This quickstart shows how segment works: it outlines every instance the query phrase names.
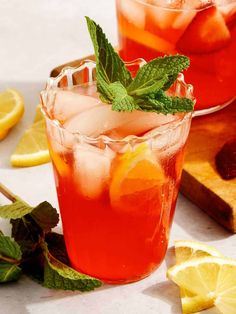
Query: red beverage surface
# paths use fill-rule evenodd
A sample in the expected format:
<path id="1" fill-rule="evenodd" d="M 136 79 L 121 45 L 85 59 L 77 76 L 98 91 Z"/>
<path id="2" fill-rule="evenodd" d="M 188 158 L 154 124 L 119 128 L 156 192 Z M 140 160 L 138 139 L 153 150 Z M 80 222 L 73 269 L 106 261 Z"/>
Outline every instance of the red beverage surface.
<path id="1" fill-rule="evenodd" d="M 236 68 L 235 58 L 236 52 L 236 4 L 217 8 L 213 6 L 198 10 L 180 11 L 168 10 L 158 7 L 145 5 L 144 3 L 133 0 L 127 0 L 125 1 L 117 0 L 117 9 L 120 49 L 120 55 L 126 61 L 130 61 L 140 57 L 149 60 L 167 54 L 173 54 L 177 53 L 186 55 L 190 57 L 191 63 L 190 68 L 184 73 L 186 81 L 194 86 L 194 94 L 197 100 L 195 110 L 204 109 L 223 104 L 235 97 L 236 93 L 236 85 L 234 75 Z"/>
<path id="2" fill-rule="evenodd" d="M 124 170 L 122 163 L 122 154 L 116 156 L 112 164 L 111 179 L 100 195 L 93 199 L 85 197 L 83 189 L 79 185 L 74 175 L 75 171 L 73 165 L 75 161 L 73 155 L 67 152 L 63 154 L 56 153 L 51 150 L 56 184 L 65 239 L 68 252 L 73 267 L 82 272 L 111 283 L 128 282 L 137 280 L 146 276 L 156 268 L 162 261 L 165 255 L 168 243 L 169 231 L 172 222 L 182 167 L 184 151 L 183 145 L 171 158 L 163 161 L 161 168 L 144 159 L 132 165 L 133 169 L 124 182 L 124 191 L 116 189 L 113 178 L 119 182 L 120 169 Z"/>

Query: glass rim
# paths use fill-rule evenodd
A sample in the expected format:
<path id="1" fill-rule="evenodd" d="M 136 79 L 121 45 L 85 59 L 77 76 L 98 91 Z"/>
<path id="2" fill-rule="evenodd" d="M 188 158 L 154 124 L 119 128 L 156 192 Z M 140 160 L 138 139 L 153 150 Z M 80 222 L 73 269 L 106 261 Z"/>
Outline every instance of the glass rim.
<path id="1" fill-rule="evenodd" d="M 234 0 L 227 3 L 218 4 L 216 1 L 208 0 L 202 1 L 202 7 L 196 8 L 192 7 L 180 8 L 172 8 L 168 6 L 168 2 L 166 0 L 166 5 L 150 3 L 145 2 L 145 0 L 128 0 L 134 2 L 139 3 L 147 7 L 156 8 L 161 8 L 168 11 L 180 12 L 193 11 L 194 11 L 198 12 L 211 7 L 217 5 L 217 7 L 222 7 L 234 4 L 236 1 Z M 121 0 L 115 0 L 118 2 Z"/>
<path id="2" fill-rule="evenodd" d="M 91 144 L 95 144 L 100 142 L 107 143 L 121 143 L 140 142 L 144 142 L 153 138 L 157 136 L 165 134 L 177 128 L 184 123 L 184 122 L 192 117 L 193 111 L 189 112 L 182 112 L 170 115 L 177 116 L 179 113 L 179 118 L 173 120 L 166 123 L 164 123 L 157 127 L 152 129 L 152 133 L 147 135 L 139 136 L 131 134 L 124 137 L 120 139 L 114 139 L 106 135 L 102 134 L 95 137 L 85 135 L 78 132 L 73 132 L 69 131 L 56 119 L 51 118 L 47 111 L 47 107 L 44 103 L 44 96 L 46 96 L 49 91 L 56 90 L 64 90 L 65 88 L 58 86 L 59 82 L 66 76 L 67 77 L 86 68 L 86 65 L 91 66 L 96 66 L 96 62 L 92 60 L 85 60 L 77 67 L 66 67 L 62 69 L 58 76 L 54 77 L 49 77 L 47 81 L 46 88 L 42 90 L 40 94 L 41 98 L 41 110 L 45 118 L 50 124 L 58 129 L 63 133 L 75 137 L 75 140 L 81 140 Z M 175 82 L 181 87 L 181 86 L 185 88 L 191 99 L 196 100 L 193 96 L 193 86 L 185 82 L 184 75 L 180 73 Z M 147 62 L 143 59 L 139 58 L 129 62 L 125 62 L 125 65 L 131 66 L 137 64 L 141 66 Z M 84 85 L 89 83 L 77 84 L 73 85 L 72 78 L 69 80 L 73 87 L 80 86 Z M 167 128 L 161 130 L 162 126 L 167 126 Z M 91 81 L 96 83 L 96 80 Z M 160 113 L 159 114 L 164 116 L 164 114 Z"/>

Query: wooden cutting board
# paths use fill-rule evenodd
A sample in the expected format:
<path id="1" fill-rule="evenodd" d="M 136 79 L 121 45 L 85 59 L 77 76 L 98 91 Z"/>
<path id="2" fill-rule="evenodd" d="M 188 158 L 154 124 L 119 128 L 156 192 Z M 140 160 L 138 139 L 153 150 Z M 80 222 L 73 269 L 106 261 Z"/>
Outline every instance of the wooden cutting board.
<path id="1" fill-rule="evenodd" d="M 181 192 L 188 198 L 205 211 L 218 222 L 231 231 L 236 233 L 236 178 L 228 181 L 222 179 L 216 171 L 215 162 L 215 156 L 226 141 L 236 137 L 236 101 L 222 110 L 214 114 L 207 115 L 200 117 L 193 118 L 189 138 L 187 144 L 187 149 L 181 183 Z"/>
<path id="2" fill-rule="evenodd" d="M 202 117 L 197 117 L 193 119 L 190 134 L 187 145 L 187 149 L 181 184 L 181 192 L 188 198 L 202 209 L 219 223 L 232 232 L 236 232 L 236 178 L 232 180 L 226 181 L 221 178 L 216 171 L 214 159 L 216 154 L 221 148 L 226 141 L 236 136 L 236 101 L 234 103 L 222 110 L 214 114 L 207 115 Z M 51 71 L 51 76 L 56 77 L 64 67 L 69 66 L 76 67 L 85 59 L 90 59 L 94 60 L 94 56 L 89 56 L 83 59 L 73 61 L 57 67 Z"/>

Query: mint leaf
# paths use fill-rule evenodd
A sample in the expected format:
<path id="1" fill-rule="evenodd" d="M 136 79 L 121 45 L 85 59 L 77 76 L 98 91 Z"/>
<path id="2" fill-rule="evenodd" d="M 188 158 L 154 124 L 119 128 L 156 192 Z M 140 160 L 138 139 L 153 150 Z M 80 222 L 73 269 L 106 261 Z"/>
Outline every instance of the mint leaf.
<path id="1" fill-rule="evenodd" d="M 21 259 L 22 255 L 20 248 L 20 247 L 14 240 L 7 236 L 1 235 L 0 236 L 0 261 L 5 257 L 13 259 L 17 261 L 18 261 Z"/>
<path id="2" fill-rule="evenodd" d="M 48 288 L 55 289 L 71 290 L 88 291 L 93 290 L 98 287 L 102 284 L 100 280 L 91 277 L 80 273 L 76 271 L 70 267 L 64 264 L 52 256 L 45 245 L 45 249 L 44 254 L 45 258 L 44 275 L 44 281 L 43 285 Z"/>
<path id="3" fill-rule="evenodd" d="M 132 81 L 131 74 L 127 69 L 124 63 L 117 54 L 112 46 L 108 41 L 100 26 L 90 19 L 91 18 L 86 17 L 87 24 L 90 35 L 93 43 L 96 59 L 96 71 L 97 87 L 98 91 L 102 94 L 102 100 L 109 103 L 113 100 L 113 96 L 114 96 L 109 88 L 109 84 L 118 81 L 126 88 Z"/>
<path id="4" fill-rule="evenodd" d="M 65 244 L 64 237 L 62 234 L 60 234 L 53 232 L 51 232 L 45 235 L 45 241 L 46 241 L 49 252 L 57 259 L 63 263 L 69 266 L 70 266 L 70 263 L 69 258 L 67 253 Z"/>
<path id="5" fill-rule="evenodd" d="M 28 256 L 36 249 L 38 244 L 40 240 L 44 235 L 44 233 L 50 232 L 52 228 L 56 226 L 59 220 L 59 216 L 55 208 L 52 207 L 47 201 L 41 203 L 36 207 L 31 209 L 31 213 L 27 214 L 21 218 L 17 219 L 11 219 L 12 229 L 12 236 L 19 244 L 23 253 L 24 258 Z"/>
<path id="6" fill-rule="evenodd" d="M 23 253 L 29 252 L 34 249 L 38 242 L 39 242 L 40 238 L 42 235 L 42 230 L 35 222 L 28 213 L 27 215 L 20 219 L 11 219 L 12 229 L 12 236 L 14 239 L 20 246 Z"/>
<path id="7" fill-rule="evenodd" d="M 159 57 L 147 63 L 139 69 L 134 79 L 126 68 L 122 60 L 114 50 L 112 46 L 108 41 L 100 26 L 86 16 L 88 29 L 93 43 L 96 58 L 97 82 L 97 88 L 100 95 L 100 99 L 104 102 L 112 104 L 112 110 L 130 112 L 134 110 L 140 110 L 166 114 L 169 113 L 173 114 L 177 112 L 185 112 L 192 111 L 194 104 L 192 100 L 186 98 L 170 97 L 164 94 L 165 90 L 169 89 L 177 78 L 179 73 L 188 67 L 190 62 L 188 57 L 181 55 Z"/>
<path id="8" fill-rule="evenodd" d="M 49 203 L 46 201 L 44 201 L 34 208 L 30 215 L 35 222 L 44 232 L 48 232 L 58 224 L 59 220 L 59 214 L 58 214 L 56 209 Z"/>
<path id="9" fill-rule="evenodd" d="M 32 252 L 31 252 L 30 256 L 21 263 L 21 268 L 24 274 L 25 274 L 33 280 L 40 284 L 43 284 L 44 280 L 44 270 L 45 258 L 43 253 L 43 249 L 39 246 L 37 246 L 35 250 Z"/>
<path id="10" fill-rule="evenodd" d="M 1 218 L 10 219 L 14 219 L 21 218 L 25 215 L 29 213 L 34 209 L 19 198 L 17 198 L 17 200 L 13 203 L 9 205 L 6 205 L 0 206 L 0 216 Z"/>
<path id="11" fill-rule="evenodd" d="M 158 92 L 168 81 L 168 76 L 166 75 L 159 79 L 150 79 L 145 82 L 136 89 L 129 92 L 130 95 L 139 96 L 147 95 L 149 94 Z"/>
<path id="12" fill-rule="evenodd" d="M 21 274 L 21 270 L 17 265 L 6 262 L 4 262 L 0 261 L 0 283 L 4 283 L 12 281 L 17 281 L 19 278 Z"/>
<path id="13" fill-rule="evenodd" d="M 166 76 L 168 77 L 166 84 L 167 87 L 173 79 L 177 74 L 185 69 L 189 66 L 189 60 L 186 56 L 178 55 L 173 56 L 168 56 L 156 58 L 142 66 L 138 71 L 134 79 L 127 89 L 129 93 L 130 93 L 141 88 L 147 84 L 149 86 L 153 80 L 159 80 Z"/>
<path id="14" fill-rule="evenodd" d="M 114 96 L 114 98 L 112 102 L 112 110 L 117 111 L 125 111 L 130 112 L 136 109 L 138 109 L 137 105 L 136 105 L 133 97 L 129 96 L 125 87 L 119 82 L 113 82 L 115 83 L 110 84 L 109 88 L 110 90 Z"/>
<path id="15" fill-rule="evenodd" d="M 29 206 L 24 202 L 17 198 L 6 188 L 0 184 L 1 192 L 12 201 L 18 199 L 11 205 L 1 206 L 2 216 L 11 218 L 12 230 L 12 235 L 16 241 L 4 235 L 0 229 L 0 283 L 4 282 L 15 281 L 20 277 L 22 271 L 36 281 L 46 287 L 56 289 L 90 291 L 102 285 L 102 281 L 80 273 L 68 266 L 70 263 L 66 250 L 63 236 L 49 231 L 58 224 L 59 216 L 57 212 L 47 201 L 41 203 L 34 208 Z"/>
<path id="16" fill-rule="evenodd" d="M 172 97 L 165 94 L 164 91 L 160 90 L 157 94 L 150 95 L 146 97 L 137 99 L 137 103 L 142 110 L 145 111 L 150 112 L 154 112 L 166 114 L 171 113 L 173 114 L 179 112 L 189 112 L 193 110 L 194 102 L 190 99 L 186 98 Z"/>
<path id="17" fill-rule="evenodd" d="M 3 283 L 18 280 L 21 274 L 21 269 L 16 265 L 20 263 L 20 262 L 22 255 L 19 245 L 13 240 L 9 237 L 8 236 L 4 236 L 1 231 L 0 236 L 0 283 Z"/>
<path id="18" fill-rule="evenodd" d="M 176 80 L 178 76 L 179 73 L 175 73 L 177 74 L 169 75 L 168 77 L 168 81 L 164 84 L 163 89 L 164 91 L 169 89 Z"/>

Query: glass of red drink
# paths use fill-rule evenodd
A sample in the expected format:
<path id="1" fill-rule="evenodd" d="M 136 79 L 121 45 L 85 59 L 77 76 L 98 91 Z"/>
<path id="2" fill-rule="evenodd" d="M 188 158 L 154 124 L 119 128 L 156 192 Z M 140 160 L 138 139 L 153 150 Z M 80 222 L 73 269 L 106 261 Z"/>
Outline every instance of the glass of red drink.
<path id="1" fill-rule="evenodd" d="M 196 114 L 206 114 L 220 109 L 234 100 L 236 95 L 236 87 L 235 78 L 236 64 L 235 60 L 236 50 L 236 1 L 228 0 L 170 0 L 116 0 L 119 36 L 120 54 L 122 58 L 126 61 L 132 60 L 140 56 L 147 60 L 168 54 L 172 55 L 177 53 L 187 55 L 191 61 L 190 67 L 185 75 L 186 80 L 194 86 L 194 93 L 197 101 L 195 106 Z"/>
<path id="2" fill-rule="evenodd" d="M 125 283 L 138 280 L 150 274 L 162 261 L 166 252 L 179 186 L 186 140 L 189 132 L 191 117 L 191 113 L 171 115 L 164 115 L 155 113 L 138 111 L 128 112 L 114 112 L 110 105 L 102 103 L 97 94 L 95 79 L 95 62 L 85 61 L 79 68 L 65 68 L 58 77 L 50 79 L 46 88 L 41 94 L 43 111 L 45 115 L 50 152 L 52 160 L 65 241 L 71 264 L 75 269 L 110 283 Z M 192 87 L 184 82 L 182 74 L 167 93 L 178 96 L 192 98 Z M 144 62 L 138 60 L 127 66 L 134 69 Z"/>

